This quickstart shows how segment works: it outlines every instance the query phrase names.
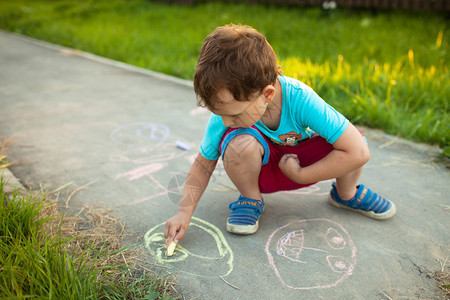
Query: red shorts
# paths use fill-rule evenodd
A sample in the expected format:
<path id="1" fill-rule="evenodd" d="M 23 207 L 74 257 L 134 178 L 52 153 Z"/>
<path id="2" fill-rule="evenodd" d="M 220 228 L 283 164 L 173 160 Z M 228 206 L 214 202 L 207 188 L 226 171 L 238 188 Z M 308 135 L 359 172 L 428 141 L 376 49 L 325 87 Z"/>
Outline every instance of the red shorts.
<path id="1" fill-rule="evenodd" d="M 305 140 L 294 146 L 278 145 L 271 142 L 255 127 L 243 128 L 237 129 L 231 128 L 227 130 L 222 139 L 220 150 L 222 158 L 228 144 L 234 137 L 240 134 L 249 134 L 253 136 L 260 142 L 264 149 L 264 153 L 261 170 L 259 177 L 259 186 L 261 193 L 270 193 L 297 189 L 309 186 L 316 183 L 304 184 L 299 184 L 294 182 L 285 176 L 279 168 L 278 164 L 281 158 L 285 154 L 297 154 L 302 168 L 313 164 L 326 156 L 333 150 L 333 146 L 320 136 L 317 135 Z"/>

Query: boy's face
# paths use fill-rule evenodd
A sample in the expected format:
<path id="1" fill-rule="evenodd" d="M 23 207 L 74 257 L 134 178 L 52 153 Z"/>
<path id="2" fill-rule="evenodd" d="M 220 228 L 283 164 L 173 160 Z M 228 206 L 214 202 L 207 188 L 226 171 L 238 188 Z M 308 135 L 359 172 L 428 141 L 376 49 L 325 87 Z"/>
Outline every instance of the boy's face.
<path id="1" fill-rule="evenodd" d="M 221 89 L 217 95 L 217 96 L 222 102 L 215 105 L 215 107 L 210 109 L 213 113 L 222 117 L 224 125 L 227 127 L 236 128 L 246 128 L 250 127 L 260 120 L 267 108 L 266 98 L 263 93 L 256 93 L 247 101 L 237 101 L 228 89 Z"/>

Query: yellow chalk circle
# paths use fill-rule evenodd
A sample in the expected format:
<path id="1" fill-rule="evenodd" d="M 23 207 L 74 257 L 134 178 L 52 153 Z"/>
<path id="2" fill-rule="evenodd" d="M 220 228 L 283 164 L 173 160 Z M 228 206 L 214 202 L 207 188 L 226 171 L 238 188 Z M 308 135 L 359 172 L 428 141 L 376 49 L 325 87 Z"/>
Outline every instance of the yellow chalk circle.
<path id="1" fill-rule="evenodd" d="M 185 237 L 184 243 L 171 243 L 167 249 L 163 249 L 166 241 L 163 233 L 166 223 L 164 222 L 153 227 L 144 235 L 145 246 L 151 256 L 160 264 L 170 268 L 178 268 L 181 272 L 195 276 L 208 277 L 218 273 L 223 277 L 227 276 L 233 271 L 233 252 L 220 229 L 214 225 L 204 220 L 192 216 L 190 227 L 190 239 Z M 196 234 L 199 242 L 212 247 L 202 248 L 204 252 L 199 253 L 199 248 L 194 247 L 197 243 L 192 239 Z M 176 252 L 169 253 L 170 247 L 176 248 Z M 208 236 L 212 238 L 212 241 L 208 241 Z M 188 246 L 190 250 L 182 246 Z"/>
<path id="2" fill-rule="evenodd" d="M 172 241 L 170 245 L 168 246 L 167 251 L 167 256 L 172 256 L 175 250 L 176 244 L 176 243 Z"/>

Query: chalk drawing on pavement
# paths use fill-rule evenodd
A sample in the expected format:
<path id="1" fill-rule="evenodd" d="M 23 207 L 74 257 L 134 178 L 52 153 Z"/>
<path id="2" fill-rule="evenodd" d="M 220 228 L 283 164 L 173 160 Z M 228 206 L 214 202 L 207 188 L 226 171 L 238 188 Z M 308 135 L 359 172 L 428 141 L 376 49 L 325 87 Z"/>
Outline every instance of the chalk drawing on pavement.
<path id="1" fill-rule="evenodd" d="M 159 145 L 166 141 L 170 134 L 170 129 L 166 125 L 149 122 L 135 122 L 122 125 L 113 130 L 110 135 L 111 140 L 117 143 L 128 146 L 132 147 L 142 145 L 147 143 L 156 141 Z"/>
<path id="2" fill-rule="evenodd" d="M 316 184 L 303 188 L 295 190 L 288 191 L 284 191 L 283 193 L 305 195 L 312 195 L 319 196 L 328 195 L 329 193 L 329 189 L 324 191 L 322 191 L 320 186 L 316 183 Z M 326 183 L 334 181 L 335 180 L 325 180 L 320 182 L 322 185 L 322 183 Z"/>
<path id="3" fill-rule="evenodd" d="M 170 131 L 166 125 L 149 122 L 136 122 L 122 125 L 113 130 L 110 135 L 112 141 L 121 144 L 126 145 L 127 149 L 121 149 L 119 153 L 109 155 L 109 161 L 120 164 L 119 169 L 127 168 L 115 176 L 115 180 L 139 181 L 139 185 L 145 185 L 145 187 L 139 190 L 147 192 L 145 194 L 132 200 L 130 205 L 134 205 L 149 201 L 166 195 L 172 203 L 176 205 L 180 203 L 185 181 L 187 177 L 186 173 L 174 171 L 164 172 L 171 164 L 182 165 L 191 164 L 195 161 L 197 154 L 187 150 L 182 151 L 173 143 L 168 142 Z M 210 183 L 215 182 L 217 176 L 225 174 L 223 164 L 219 161 L 210 179 Z M 194 146 L 192 142 L 188 146 Z"/>
<path id="4" fill-rule="evenodd" d="M 326 219 L 310 219 L 292 222 L 279 228 L 272 233 L 267 241 L 265 249 L 269 263 L 275 274 L 283 285 L 289 288 L 301 290 L 305 290 L 334 287 L 352 275 L 356 262 L 357 249 L 347 231 L 339 224 L 333 221 Z"/>
<path id="5" fill-rule="evenodd" d="M 150 229 L 144 236 L 145 246 L 149 253 L 157 262 L 165 267 L 173 268 L 190 275 L 207 277 L 215 275 L 219 272 L 222 277 L 229 275 L 233 270 L 233 261 L 234 257 L 233 252 L 220 229 L 208 222 L 193 216 L 187 232 L 190 237 L 177 244 L 174 255 L 166 258 L 164 246 L 165 241 L 164 234 L 165 222 L 157 225 Z M 211 243 L 215 244 L 212 247 Z"/>
<path id="6" fill-rule="evenodd" d="M 117 154 L 110 155 L 109 160 L 126 166 L 126 171 L 120 173 L 115 176 L 116 180 L 140 181 L 140 184 L 146 184 L 146 191 L 148 188 L 148 194 L 133 200 L 130 204 L 135 205 L 161 196 L 179 193 L 180 187 L 167 187 L 162 182 L 167 181 L 167 174 L 170 174 L 178 179 L 181 175 L 177 172 L 158 172 L 167 168 L 170 162 L 179 158 L 183 158 L 188 161 L 192 159 L 192 154 L 187 151 L 180 151 L 176 149 L 175 144 L 166 142 L 170 134 L 170 130 L 166 125 L 150 122 L 135 122 L 125 124 L 118 127 L 110 133 L 110 137 L 113 142 L 127 146 L 127 149 Z M 173 199 L 169 197 L 172 202 L 177 201 L 178 197 Z"/>

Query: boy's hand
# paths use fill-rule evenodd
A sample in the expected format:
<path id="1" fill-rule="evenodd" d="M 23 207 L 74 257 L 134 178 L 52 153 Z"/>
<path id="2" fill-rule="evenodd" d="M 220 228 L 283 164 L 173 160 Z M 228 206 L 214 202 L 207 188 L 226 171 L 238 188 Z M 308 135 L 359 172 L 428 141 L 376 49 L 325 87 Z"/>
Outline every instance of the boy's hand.
<path id="1" fill-rule="evenodd" d="M 286 154 L 282 156 L 278 165 L 282 172 L 290 179 L 296 182 L 298 182 L 299 178 L 299 173 L 301 169 L 300 163 L 298 158 L 296 154 Z"/>
<path id="2" fill-rule="evenodd" d="M 167 248 L 173 240 L 176 244 L 182 239 L 190 223 L 191 217 L 189 214 L 183 212 L 179 212 L 166 221 L 166 225 L 164 235 L 166 239 L 164 248 L 168 249 Z"/>

